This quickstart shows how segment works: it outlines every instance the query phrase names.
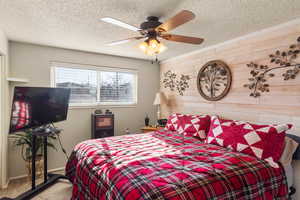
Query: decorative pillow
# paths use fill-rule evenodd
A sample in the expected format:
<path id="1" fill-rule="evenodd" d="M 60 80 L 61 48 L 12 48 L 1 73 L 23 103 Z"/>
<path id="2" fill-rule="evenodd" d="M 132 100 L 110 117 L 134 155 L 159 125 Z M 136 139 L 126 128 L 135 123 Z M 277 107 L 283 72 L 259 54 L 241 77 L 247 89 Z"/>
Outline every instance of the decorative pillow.
<path id="1" fill-rule="evenodd" d="M 179 127 L 179 117 L 182 116 L 183 116 L 183 115 L 175 113 L 175 114 L 170 115 L 167 121 L 167 123 L 165 127 L 168 130 L 172 131 L 176 131 Z"/>
<path id="2" fill-rule="evenodd" d="M 284 140 L 286 131 L 293 126 L 289 124 L 285 125 L 259 125 L 241 121 L 227 120 L 220 119 L 214 115 L 211 120 L 210 129 L 205 143 L 215 144 L 232 149 L 232 150 L 248 154 L 267 161 L 274 167 L 278 167 L 277 162 L 282 154 L 284 147 Z"/>
<path id="3" fill-rule="evenodd" d="M 282 154 L 279 160 L 279 162 L 283 164 L 284 165 L 290 165 L 292 161 L 293 155 L 297 148 L 299 144 L 297 142 L 290 138 L 286 136 L 285 138 L 284 145 L 284 149 Z"/>
<path id="4" fill-rule="evenodd" d="M 202 138 L 200 139 L 204 139 L 206 138 L 206 134 L 208 133 L 210 125 L 210 116 L 206 115 L 184 115 L 181 117 L 179 117 L 180 125 L 177 131 L 182 134 L 189 136 L 194 136 Z"/>

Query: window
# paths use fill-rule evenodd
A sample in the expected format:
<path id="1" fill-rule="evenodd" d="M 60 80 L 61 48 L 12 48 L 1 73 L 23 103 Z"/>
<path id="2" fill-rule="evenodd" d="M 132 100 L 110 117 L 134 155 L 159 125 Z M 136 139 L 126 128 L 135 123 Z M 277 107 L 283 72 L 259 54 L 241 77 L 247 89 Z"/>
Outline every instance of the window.
<path id="1" fill-rule="evenodd" d="M 120 103 L 123 102 L 134 102 L 135 100 L 135 87 L 133 83 L 135 82 L 135 75 L 131 73 L 121 72 L 101 72 L 100 75 L 101 75 L 100 82 L 100 102 L 116 102 Z"/>
<path id="2" fill-rule="evenodd" d="M 137 72 L 133 70 L 114 69 L 110 68 L 87 66 L 76 65 L 72 64 L 60 63 L 54 63 L 52 69 L 52 85 L 55 87 L 71 88 L 71 93 L 70 100 L 71 106 L 90 105 L 96 105 L 100 104 L 107 105 L 132 105 L 137 103 Z"/>
<path id="3" fill-rule="evenodd" d="M 56 67 L 55 70 L 55 83 L 56 83 L 55 87 L 57 87 L 70 88 L 71 90 L 70 103 L 87 103 L 87 104 L 91 103 L 95 103 L 97 100 L 97 71 L 78 69 Z"/>

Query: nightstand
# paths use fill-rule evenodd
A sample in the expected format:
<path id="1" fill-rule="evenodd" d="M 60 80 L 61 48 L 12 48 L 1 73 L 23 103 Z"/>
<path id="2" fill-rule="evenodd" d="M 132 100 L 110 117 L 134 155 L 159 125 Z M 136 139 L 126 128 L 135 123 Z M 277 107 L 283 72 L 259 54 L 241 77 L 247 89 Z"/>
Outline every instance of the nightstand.
<path id="1" fill-rule="evenodd" d="M 158 127 L 146 126 L 141 128 L 142 133 L 145 133 L 159 130 L 165 127 Z"/>

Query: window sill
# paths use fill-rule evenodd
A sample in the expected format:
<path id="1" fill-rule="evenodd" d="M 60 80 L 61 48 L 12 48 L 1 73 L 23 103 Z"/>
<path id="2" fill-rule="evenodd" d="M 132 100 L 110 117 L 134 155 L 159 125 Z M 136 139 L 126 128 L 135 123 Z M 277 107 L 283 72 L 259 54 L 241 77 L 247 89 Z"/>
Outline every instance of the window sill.
<path id="1" fill-rule="evenodd" d="M 113 108 L 132 108 L 137 107 L 137 104 L 97 104 L 93 105 L 89 104 L 84 105 L 80 104 L 73 104 L 72 106 L 72 103 L 69 107 L 70 110 L 77 109 L 96 109 Z"/>

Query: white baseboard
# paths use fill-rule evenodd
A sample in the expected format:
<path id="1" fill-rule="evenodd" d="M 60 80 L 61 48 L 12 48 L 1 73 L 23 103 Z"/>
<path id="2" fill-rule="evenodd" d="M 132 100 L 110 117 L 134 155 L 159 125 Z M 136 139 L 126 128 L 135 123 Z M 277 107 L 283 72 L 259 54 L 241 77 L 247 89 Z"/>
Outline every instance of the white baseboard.
<path id="1" fill-rule="evenodd" d="M 10 177 L 7 185 L 8 187 L 9 182 L 15 180 L 25 178 L 27 177 L 27 174 L 22 175 L 13 177 Z M 63 170 L 66 168 L 64 167 L 59 167 L 61 168 L 56 168 L 48 170 L 48 173 L 50 173 Z"/>
<path id="2" fill-rule="evenodd" d="M 9 184 L 9 179 L 5 184 L 0 187 L 0 189 L 7 189 Z"/>

